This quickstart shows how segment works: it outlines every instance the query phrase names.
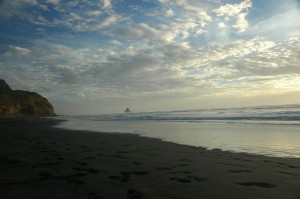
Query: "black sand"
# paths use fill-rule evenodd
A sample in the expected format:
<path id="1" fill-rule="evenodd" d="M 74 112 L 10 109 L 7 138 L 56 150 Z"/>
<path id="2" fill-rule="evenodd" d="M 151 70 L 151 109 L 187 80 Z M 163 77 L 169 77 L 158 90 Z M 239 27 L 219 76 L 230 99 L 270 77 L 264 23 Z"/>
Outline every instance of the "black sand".
<path id="1" fill-rule="evenodd" d="M 0 198 L 106 198 L 128 198 L 132 199 L 147 198 L 172 198 L 236 199 L 300 199 L 300 159 L 276 158 L 243 154 L 238 154 L 216 150 L 210 151 L 200 148 L 179 145 L 154 139 L 138 137 L 134 135 L 97 133 L 84 131 L 64 130 L 51 127 L 59 122 L 51 119 L 11 119 L 0 119 Z"/>

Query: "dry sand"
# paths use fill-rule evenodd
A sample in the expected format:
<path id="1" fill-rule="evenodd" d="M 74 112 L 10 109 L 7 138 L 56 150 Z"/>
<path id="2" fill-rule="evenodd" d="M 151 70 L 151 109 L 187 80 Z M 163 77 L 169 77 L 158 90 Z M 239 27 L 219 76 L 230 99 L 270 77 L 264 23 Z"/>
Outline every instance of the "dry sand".
<path id="1" fill-rule="evenodd" d="M 222 199 L 277 199 L 300 199 L 300 159 L 276 158 L 226 152 L 215 150 L 210 151 L 200 148 L 180 145 L 149 138 L 143 138 L 135 135 L 100 133 L 58 129 L 51 127 L 59 121 L 49 119 L 0 119 L 0 198 L 81 198 L 101 198 L 105 199 L 116 198 L 129 198 L 133 199 L 144 198 L 176 198 L 185 199 L 189 198 Z"/>

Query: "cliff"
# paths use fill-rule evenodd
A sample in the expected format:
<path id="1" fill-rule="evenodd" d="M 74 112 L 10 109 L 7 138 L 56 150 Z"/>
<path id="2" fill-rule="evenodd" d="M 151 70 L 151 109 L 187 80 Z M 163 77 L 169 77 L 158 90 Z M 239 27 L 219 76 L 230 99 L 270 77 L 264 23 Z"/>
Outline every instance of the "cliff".
<path id="1" fill-rule="evenodd" d="M 12 90 L 9 86 L 4 80 L 0 79 L 0 92 L 3 91 L 11 91 Z"/>
<path id="2" fill-rule="evenodd" d="M 25 91 L 17 90 L 12 90 L 9 86 L 4 80 L 0 80 L 0 116 L 55 116 L 54 110 L 52 105 L 51 104 L 47 99 L 40 95 L 34 92 Z"/>

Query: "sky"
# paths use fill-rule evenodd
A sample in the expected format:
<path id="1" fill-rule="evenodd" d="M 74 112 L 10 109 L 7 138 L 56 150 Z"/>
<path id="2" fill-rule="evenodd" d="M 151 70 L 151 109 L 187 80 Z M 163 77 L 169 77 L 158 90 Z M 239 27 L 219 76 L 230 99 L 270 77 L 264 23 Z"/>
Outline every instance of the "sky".
<path id="1" fill-rule="evenodd" d="M 123 112 L 127 106 L 134 112 L 231 107 L 300 103 L 300 0 L 91 0 L 0 0 L 0 79 L 4 79 L 13 89 L 28 90 L 40 93 L 50 101 L 58 114 L 95 114 Z"/>

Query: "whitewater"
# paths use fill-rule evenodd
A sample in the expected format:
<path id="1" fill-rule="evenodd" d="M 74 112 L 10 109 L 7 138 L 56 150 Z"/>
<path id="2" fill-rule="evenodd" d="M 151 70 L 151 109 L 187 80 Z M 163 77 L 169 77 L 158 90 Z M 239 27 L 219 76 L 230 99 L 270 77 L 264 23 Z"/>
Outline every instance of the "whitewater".
<path id="1" fill-rule="evenodd" d="M 188 110 L 155 112 L 133 113 L 107 114 L 72 116 L 61 116 L 65 121 L 59 124 L 57 127 L 66 129 L 83 130 L 111 133 L 129 133 L 147 137 L 156 138 L 163 140 L 180 144 L 206 148 L 207 149 L 217 149 L 234 152 L 240 152 L 278 157 L 285 157 L 300 158 L 300 104 L 295 105 L 265 106 L 218 109 L 206 109 Z"/>

